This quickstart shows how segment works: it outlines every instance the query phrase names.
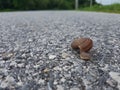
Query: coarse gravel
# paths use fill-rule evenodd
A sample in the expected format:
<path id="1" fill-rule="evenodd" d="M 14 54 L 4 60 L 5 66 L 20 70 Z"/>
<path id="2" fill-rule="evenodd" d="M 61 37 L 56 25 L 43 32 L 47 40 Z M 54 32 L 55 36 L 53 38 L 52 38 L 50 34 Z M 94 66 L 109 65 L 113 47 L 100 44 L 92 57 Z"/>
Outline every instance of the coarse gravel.
<path id="1" fill-rule="evenodd" d="M 100 13 L 92 12 L 70 11 L 27 11 L 25 12 L 1 12 L 0 15 L 0 90 L 120 90 L 120 14 Z M 73 40 L 79 37 L 87 37 L 92 39 L 94 44 L 93 48 L 89 52 L 92 57 L 90 61 L 85 61 L 80 59 L 79 52 L 73 50 L 70 45 Z"/>

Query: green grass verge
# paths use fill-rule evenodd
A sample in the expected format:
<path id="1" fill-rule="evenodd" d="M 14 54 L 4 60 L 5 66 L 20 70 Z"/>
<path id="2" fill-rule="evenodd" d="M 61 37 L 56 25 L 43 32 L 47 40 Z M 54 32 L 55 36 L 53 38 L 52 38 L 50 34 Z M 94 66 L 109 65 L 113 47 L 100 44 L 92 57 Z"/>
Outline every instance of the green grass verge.
<path id="1" fill-rule="evenodd" d="M 0 12 L 9 12 L 14 11 L 16 10 L 10 9 L 3 9 L 5 10 L 0 10 Z"/>
<path id="2" fill-rule="evenodd" d="M 90 11 L 103 12 L 116 13 L 120 13 L 120 4 L 114 4 L 110 5 L 106 5 L 104 6 L 99 5 L 95 5 L 91 7 L 80 8 L 79 10 L 86 11 Z"/>

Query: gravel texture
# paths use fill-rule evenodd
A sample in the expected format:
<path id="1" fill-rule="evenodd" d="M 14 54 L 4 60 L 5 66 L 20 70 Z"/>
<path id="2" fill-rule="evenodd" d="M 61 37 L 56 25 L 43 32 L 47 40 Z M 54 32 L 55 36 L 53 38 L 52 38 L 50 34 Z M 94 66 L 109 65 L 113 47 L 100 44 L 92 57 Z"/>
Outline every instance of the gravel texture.
<path id="1" fill-rule="evenodd" d="M 120 90 L 120 14 L 113 14 L 89 12 L 69 11 L 30 11 L 28 12 L 8 12 L 0 13 L 0 90 Z M 93 47 L 89 52 L 92 57 L 90 61 L 84 61 L 79 58 L 79 53 L 73 50 L 70 45 L 73 40 L 78 37 L 87 37 L 92 39 L 94 43 Z"/>

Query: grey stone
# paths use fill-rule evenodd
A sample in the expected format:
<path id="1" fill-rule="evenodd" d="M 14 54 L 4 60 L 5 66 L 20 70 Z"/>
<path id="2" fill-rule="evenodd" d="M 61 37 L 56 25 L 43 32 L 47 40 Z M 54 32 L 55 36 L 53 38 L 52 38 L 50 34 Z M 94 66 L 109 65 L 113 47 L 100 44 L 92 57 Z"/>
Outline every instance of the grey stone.
<path id="1" fill-rule="evenodd" d="M 49 59 L 51 60 L 56 58 L 56 55 L 49 55 Z"/>
<path id="2" fill-rule="evenodd" d="M 14 83 L 15 85 L 15 79 L 13 77 L 9 76 L 7 76 L 5 80 L 3 80 L 0 86 L 0 87 L 4 88 L 11 87 Z"/>
<path id="3" fill-rule="evenodd" d="M 118 84 L 115 80 L 109 79 L 105 82 L 108 84 L 112 87 L 117 87 L 117 83 Z"/>
<path id="4" fill-rule="evenodd" d="M 67 53 L 62 53 L 62 58 L 65 59 L 69 56 L 68 55 Z"/>
<path id="5" fill-rule="evenodd" d="M 72 88 L 69 90 L 81 90 L 78 88 Z"/>
<path id="6" fill-rule="evenodd" d="M 4 53 L 2 56 L 3 60 L 7 60 L 11 58 L 14 54 L 12 53 Z"/>
<path id="7" fill-rule="evenodd" d="M 60 86 L 62 85 L 57 85 L 57 90 L 64 90 L 64 87 Z"/>
<path id="8" fill-rule="evenodd" d="M 111 72 L 113 71 L 109 72 L 109 73 L 112 79 L 113 77 L 113 80 L 109 81 L 109 83 L 112 87 L 113 86 L 117 85 L 118 82 L 118 86 L 117 86 L 120 90 L 120 73 L 116 72 Z"/>

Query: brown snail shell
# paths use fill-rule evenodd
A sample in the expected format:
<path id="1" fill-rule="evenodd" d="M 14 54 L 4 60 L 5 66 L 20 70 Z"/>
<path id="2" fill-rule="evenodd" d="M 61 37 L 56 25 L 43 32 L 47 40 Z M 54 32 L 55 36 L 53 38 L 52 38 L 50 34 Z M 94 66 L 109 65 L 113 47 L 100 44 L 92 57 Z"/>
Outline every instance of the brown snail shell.
<path id="1" fill-rule="evenodd" d="M 84 42 L 84 38 L 78 38 L 80 39 L 76 39 L 71 43 L 71 47 L 74 49 L 79 49 L 79 47 L 78 46 Z"/>
<path id="2" fill-rule="evenodd" d="M 81 52 L 87 52 L 91 49 L 93 45 L 93 41 L 89 38 L 78 38 L 80 39 L 76 39 L 71 43 L 71 47 L 74 49 L 80 49 Z"/>
<path id="3" fill-rule="evenodd" d="M 85 52 L 88 52 L 93 46 L 93 41 L 89 38 L 79 38 L 77 39 L 76 39 L 71 43 L 71 47 L 74 49 L 80 49 L 80 55 L 81 59 L 86 59 L 84 60 L 90 59 L 90 55 Z"/>

